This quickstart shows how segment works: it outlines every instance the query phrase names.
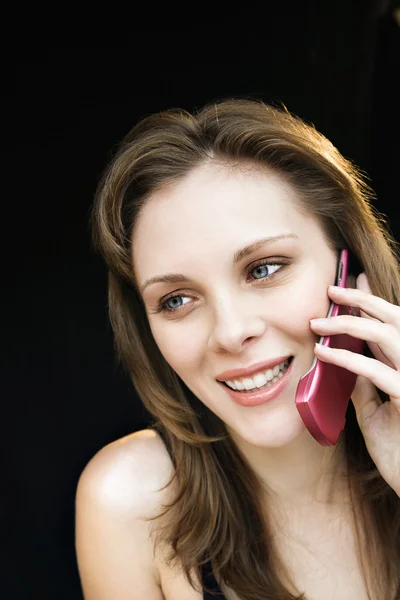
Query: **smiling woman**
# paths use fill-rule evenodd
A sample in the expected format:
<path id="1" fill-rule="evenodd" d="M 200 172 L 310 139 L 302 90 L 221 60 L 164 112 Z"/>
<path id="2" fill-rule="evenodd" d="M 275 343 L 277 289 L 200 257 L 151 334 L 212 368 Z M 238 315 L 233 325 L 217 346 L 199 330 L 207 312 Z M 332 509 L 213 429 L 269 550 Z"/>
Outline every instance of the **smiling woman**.
<path id="1" fill-rule="evenodd" d="M 373 194 L 358 171 L 323 135 L 290 113 L 255 101 L 233 100 L 210 105 L 192 115 L 178 109 L 144 118 L 126 137 L 100 182 L 91 217 L 94 244 L 109 268 L 109 310 L 117 354 L 146 408 L 155 417 L 149 428 L 115 441 L 93 457 L 80 477 L 77 494 L 76 550 L 86 600 L 164 599 L 198 600 L 215 590 L 230 600 L 354 599 L 393 600 L 399 596 L 400 528 L 400 484 L 395 475 L 400 459 L 396 406 L 400 357 L 390 347 L 385 313 L 393 325 L 389 335 L 398 336 L 400 279 L 396 245 L 372 205 Z M 360 375 L 347 415 L 346 425 L 336 446 L 321 447 L 306 428 L 294 403 L 298 382 L 314 362 L 318 333 L 310 320 L 327 315 L 330 303 L 328 286 L 335 282 L 339 252 L 349 248 L 351 277 L 368 279 L 375 309 L 365 291 L 355 289 L 352 303 L 380 322 L 381 329 L 372 331 L 370 318 L 348 317 L 335 327 L 357 328 L 357 335 L 369 342 L 363 363 L 339 352 L 331 359 Z M 366 427 L 371 417 L 371 388 L 389 417 Z M 362 387 L 362 377 L 371 379 L 370 388 Z"/>

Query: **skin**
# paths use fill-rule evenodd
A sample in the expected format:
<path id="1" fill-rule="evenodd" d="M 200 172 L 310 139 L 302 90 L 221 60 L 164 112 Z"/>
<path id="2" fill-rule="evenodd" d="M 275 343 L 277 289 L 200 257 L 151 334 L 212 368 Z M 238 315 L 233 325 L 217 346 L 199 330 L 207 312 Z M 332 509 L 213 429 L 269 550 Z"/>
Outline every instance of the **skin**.
<path id="1" fill-rule="evenodd" d="M 278 505 L 300 510 L 325 501 L 331 495 L 333 479 L 328 473 L 344 472 L 344 458 L 341 451 L 334 455 L 335 448 L 320 446 L 306 429 L 295 406 L 295 393 L 299 379 L 308 371 L 314 358 L 314 346 L 319 337 L 310 327 L 310 319 L 327 316 L 330 300 L 326 290 L 335 279 L 338 256 L 329 246 L 319 223 L 312 215 L 304 215 L 299 210 L 294 191 L 279 175 L 245 165 L 235 168 L 213 162 L 202 164 L 181 180 L 153 194 L 136 223 L 132 239 L 134 273 L 140 287 L 149 278 L 167 273 L 184 273 L 189 281 L 177 283 L 153 283 L 142 292 L 153 336 L 167 362 L 198 398 L 225 423 L 233 439 L 255 472 L 268 487 Z M 228 369 L 245 367 L 260 361 L 286 355 L 294 355 L 293 371 L 287 385 L 280 395 L 264 405 L 248 408 L 237 405 L 215 379 L 218 374 Z M 295 239 L 284 239 L 264 246 L 234 265 L 234 252 L 261 237 L 294 233 Z M 173 292 L 178 298 L 168 302 L 168 308 L 178 307 L 175 312 L 156 312 L 159 300 Z M 289 264 L 277 268 L 270 264 L 281 259 Z M 259 259 L 265 259 L 266 267 L 251 267 Z M 342 493 L 338 486 L 336 492 L 340 498 Z"/>

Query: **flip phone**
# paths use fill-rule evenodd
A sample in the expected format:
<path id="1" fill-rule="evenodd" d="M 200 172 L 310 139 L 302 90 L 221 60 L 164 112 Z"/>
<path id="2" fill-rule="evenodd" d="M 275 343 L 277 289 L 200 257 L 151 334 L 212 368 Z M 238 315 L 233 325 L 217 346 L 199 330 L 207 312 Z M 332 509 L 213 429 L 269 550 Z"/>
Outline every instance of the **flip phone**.
<path id="1" fill-rule="evenodd" d="M 336 445 L 340 434 L 345 425 L 345 416 L 350 398 L 355 386 L 357 375 L 341 367 L 321 361 L 316 356 L 310 369 L 300 380 L 297 387 L 295 403 L 299 413 L 309 432 L 322 446 L 329 446 Z M 343 348 L 363 355 L 365 348 L 365 342 L 346 334 L 339 334 L 330 336 L 321 337 L 319 343 L 332 348 Z M 343 249 L 340 254 L 335 285 L 342 287 L 356 287 L 348 283 L 348 273 L 349 253 L 348 249 Z M 361 318 L 359 309 L 353 307 L 335 304 L 331 302 L 327 317 L 348 314 Z"/>

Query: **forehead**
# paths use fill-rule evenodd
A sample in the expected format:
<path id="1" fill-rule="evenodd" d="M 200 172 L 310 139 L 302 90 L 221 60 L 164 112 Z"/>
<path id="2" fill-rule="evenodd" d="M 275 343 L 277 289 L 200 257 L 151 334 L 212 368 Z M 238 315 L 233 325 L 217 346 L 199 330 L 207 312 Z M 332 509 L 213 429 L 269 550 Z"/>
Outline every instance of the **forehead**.
<path id="1" fill-rule="evenodd" d="M 187 264 L 191 257 L 198 258 L 214 250 L 223 254 L 224 250 L 231 252 L 244 242 L 271 235 L 294 233 L 305 240 L 310 239 L 311 229 L 319 228 L 312 218 L 299 213 L 295 192 L 278 174 L 249 167 L 237 168 L 222 165 L 208 164 L 197 168 L 179 182 L 159 190 L 150 197 L 135 226 L 132 238 L 133 263 L 136 274 L 142 270 L 144 263 L 156 272 L 165 272 L 173 261 L 175 267 Z"/>
<path id="2" fill-rule="evenodd" d="M 181 221 L 186 218 L 190 222 L 200 217 L 205 220 L 209 214 L 217 218 L 226 218 L 226 209 L 229 209 L 229 216 L 246 213 L 250 202 L 256 207 L 265 209 L 269 207 L 277 211 L 290 207 L 294 208 L 293 204 L 295 197 L 293 190 L 279 174 L 263 170 L 251 165 L 230 165 L 210 163 L 200 166 L 193 170 L 181 180 L 153 193 L 146 208 L 147 216 L 147 221 L 151 221 L 155 214 L 165 217 L 179 212 Z"/>

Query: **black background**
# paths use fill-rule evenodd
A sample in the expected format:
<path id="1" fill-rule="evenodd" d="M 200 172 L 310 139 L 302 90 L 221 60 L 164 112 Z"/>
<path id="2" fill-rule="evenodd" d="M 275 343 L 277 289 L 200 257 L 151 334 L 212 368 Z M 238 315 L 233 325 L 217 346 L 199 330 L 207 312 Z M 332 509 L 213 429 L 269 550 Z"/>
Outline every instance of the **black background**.
<path id="1" fill-rule="evenodd" d="M 2 238 L 7 247 L 3 254 L 3 380 L 1 434 L 1 484 L 2 578 L 8 599 L 82 599 L 74 549 L 74 498 L 79 475 L 90 458 L 107 442 L 147 426 L 147 415 L 129 381 L 115 365 L 106 302 L 106 269 L 90 247 L 88 216 L 97 182 L 116 145 L 141 116 L 176 105 L 191 110 L 217 98 L 245 96 L 283 103 L 329 137 L 342 153 L 367 171 L 378 197 L 376 207 L 387 215 L 393 235 L 400 242 L 400 228 L 396 212 L 399 198 L 398 99 L 395 89 L 400 70 L 399 29 L 389 2 L 343 2 L 303 2 L 294 10 L 286 5 L 269 16 L 258 34 L 249 25 L 233 33 L 228 24 L 209 27 L 192 38 L 179 32 L 162 40 L 149 29 L 134 46 L 122 48 L 38 48 L 9 53 L 14 82 L 3 94 L 10 108 L 3 114 L 3 127 L 11 130 L 10 143 L 3 141 L 6 157 L 12 161 L 5 175 L 12 191 L 4 192 Z"/>

